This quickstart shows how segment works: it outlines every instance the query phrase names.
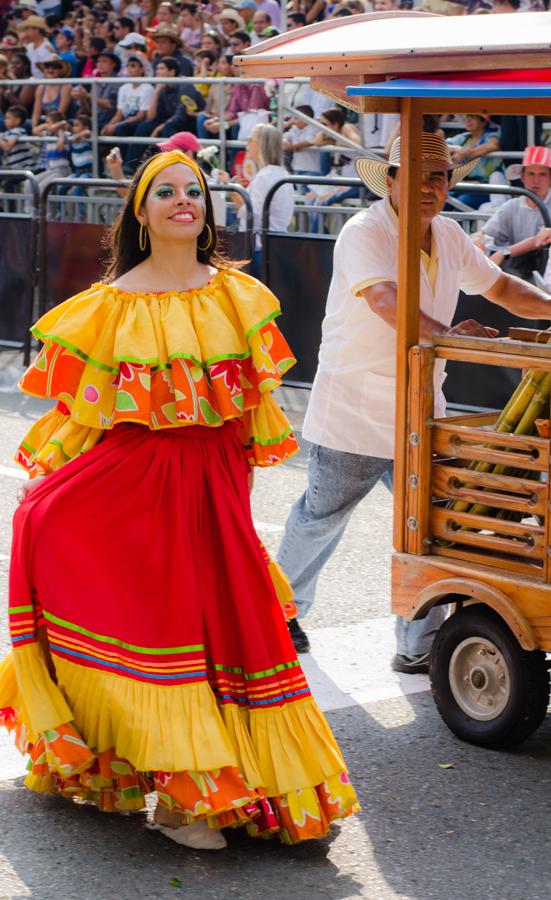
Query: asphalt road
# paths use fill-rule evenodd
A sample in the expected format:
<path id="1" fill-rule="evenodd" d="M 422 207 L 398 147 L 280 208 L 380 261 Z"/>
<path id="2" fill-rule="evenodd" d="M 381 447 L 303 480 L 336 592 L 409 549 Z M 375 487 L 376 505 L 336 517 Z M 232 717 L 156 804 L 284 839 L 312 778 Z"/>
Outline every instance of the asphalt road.
<path id="1" fill-rule="evenodd" d="M 18 778 L 3 778 L 0 749 L 0 898 L 32 898 L 36 900 L 163 900 L 177 897 L 253 900 L 341 900 L 360 897 L 380 900 L 547 900 L 551 897 L 551 716 L 532 739 L 514 752 L 496 753 L 461 744 L 448 732 L 436 712 L 429 692 L 422 690 L 363 704 L 352 700 L 342 708 L 324 708 L 344 752 L 363 806 L 362 812 L 336 828 L 329 839 L 288 848 L 273 842 L 253 841 L 240 832 L 229 833 L 229 850 L 211 855 L 178 847 L 143 828 L 144 816 L 120 817 L 97 813 L 96 809 L 29 793 Z M 367 623 L 383 621 L 389 609 L 390 496 L 380 487 L 359 507 L 342 543 L 322 576 L 317 603 L 303 624 L 323 646 L 323 636 L 341 634 L 345 637 L 332 664 L 324 663 L 324 678 L 338 682 L 341 668 L 372 659 L 386 674 L 388 659 L 379 660 L 380 647 L 353 639 Z M 2 596 L 6 597 L 11 514 L 18 482 L 10 463 L 11 451 L 42 407 L 38 401 L 0 392 L 0 576 Z M 305 457 L 303 453 L 285 466 L 258 473 L 253 502 L 255 519 L 269 549 L 276 549 L 288 509 L 305 484 Z M 0 650 L 8 646 L 4 602 L 0 616 Z"/>

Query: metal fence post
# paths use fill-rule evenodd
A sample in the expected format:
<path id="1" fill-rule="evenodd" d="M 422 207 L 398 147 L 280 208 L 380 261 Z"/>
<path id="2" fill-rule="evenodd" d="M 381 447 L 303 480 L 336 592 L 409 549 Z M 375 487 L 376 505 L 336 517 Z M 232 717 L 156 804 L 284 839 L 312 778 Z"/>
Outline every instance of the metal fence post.
<path id="1" fill-rule="evenodd" d="M 99 151 L 98 140 L 99 136 L 98 129 L 97 83 L 93 82 L 91 86 L 91 109 L 92 131 L 92 173 L 94 178 L 97 178 L 99 174 Z"/>

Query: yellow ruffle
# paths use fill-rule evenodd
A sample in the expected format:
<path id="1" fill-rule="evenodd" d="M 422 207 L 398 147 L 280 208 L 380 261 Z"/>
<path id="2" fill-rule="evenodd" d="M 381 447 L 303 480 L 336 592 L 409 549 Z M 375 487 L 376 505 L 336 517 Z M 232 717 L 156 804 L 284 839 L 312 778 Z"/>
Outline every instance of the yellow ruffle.
<path id="1" fill-rule="evenodd" d="M 16 451 L 15 459 L 27 470 L 32 477 L 53 472 L 60 468 L 66 463 L 96 445 L 104 434 L 103 430 L 80 425 L 73 420 L 65 413 L 54 407 L 39 419 L 27 433 Z"/>
<path id="2" fill-rule="evenodd" d="M 109 429 L 124 421 L 142 424 L 153 430 L 190 425 L 218 427 L 228 420 L 247 416 L 247 434 L 251 465 L 272 465 L 290 456 L 298 449 L 288 421 L 268 395 L 281 384 L 282 375 L 294 362 L 290 349 L 274 323 L 280 307 L 274 295 L 257 280 L 234 270 L 220 271 L 206 287 L 186 292 L 130 294 L 108 285 L 97 284 L 47 312 L 31 330 L 45 345 L 19 383 L 22 390 L 36 396 L 57 398 L 64 410 L 83 429 Z M 87 448 L 97 442 L 97 436 L 63 426 L 60 435 L 51 431 L 53 420 L 47 419 L 26 437 L 17 456 L 26 468 L 42 465 L 46 472 L 60 465 L 64 455 L 74 459 L 80 440 Z"/>
<path id="3" fill-rule="evenodd" d="M 36 645 L 27 645 L 9 653 L 0 670 L 0 709 L 11 706 L 18 711 L 20 723 L 34 735 L 71 721 L 88 746 L 97 754 L 113 748 L 118 756 L 128 760 L 137 771 L 207 771 L 237 765 L 250 786 L 264 788 L 268 796 L 279 796 L 308 786 L 313 787 L 346 770 L 341 754 L 323 715 L 313 699 L 305 699 L 279 707 L 246 712 L 230 704 L 219 707 L 208 684 L 163 687 L 133 681 L 55 658 L 57 685 L 50 679 L 42 654 Z"/>

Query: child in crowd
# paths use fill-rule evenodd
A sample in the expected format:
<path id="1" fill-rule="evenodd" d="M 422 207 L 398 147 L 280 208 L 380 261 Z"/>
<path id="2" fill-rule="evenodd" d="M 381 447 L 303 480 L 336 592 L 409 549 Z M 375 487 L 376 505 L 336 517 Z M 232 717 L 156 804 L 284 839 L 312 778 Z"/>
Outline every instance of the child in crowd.
<path id="1" fill-rule="evenodd" d="M 284 135 L 283 144 L 283 150 L 292 152 L 292 170 L 295 175 L 320 175 L 320 152 L 314 148 L 318 130 L 315 125 L 308 124 L 298 116 L 293 116 L 289 121 L 290 126 Z M 297 111 L 310 118 L 314 117 L 313 108 L 308 105 L 297 106 Z"/>
<path id="2" fill-rule="evenodd" d="M 0 136 L 0 150 L 2 150 L 1 167 L 7 169 L 31 169 L 33 165 L 33 158 L 29 143 L 19 139 L 28 136 L 23 124 L 27 118 L 27 110 L 22 106 L 9 106 L 5 114 L 5 124 L 6 130 Z"/>
<path id="3" fill-rule="evenodd" d="M 76 117 L 69 131 L 61 131 L 59 138 L 58 146 L 60 150 L 68 150 L 71 169 L 70 175 L 75 178 L 84 179 L 92 177 L 93 152 L 91 139 L 92 135 L 92 122 L 89 116 L 82 114 Z M 63 195 L 67 194 L 82 197 L 86 195 L 85 187 L 61 185 L 56 193 Z M 81 218 L 85 219 L 85 211 L 84 204 L 79 204 Z"/>
<path id="4" fill-rule="evenodd" d="M 38 181 L 42 185 L 55 178 L 68 177 L 71 173 L 69 163 L 69 154 L 66 148 L 63 133 L 68 126 L 60 111 L 52 111 L 47 113 L 45 122 L 34 129 L 36 133 L 50 137 L 52 139 L 43 143 L 42 168 L 36 176 Z"/>

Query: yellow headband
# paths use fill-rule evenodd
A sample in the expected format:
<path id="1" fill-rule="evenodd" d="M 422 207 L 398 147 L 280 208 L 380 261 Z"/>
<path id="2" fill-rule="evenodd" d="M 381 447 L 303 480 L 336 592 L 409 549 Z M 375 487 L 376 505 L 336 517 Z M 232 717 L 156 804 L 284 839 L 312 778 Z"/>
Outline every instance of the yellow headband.
<path id="1" fill-rule="evenodd" d="M 140 179 L 134 198 L 133 208 L 135 216 L 137 216 L 142 205 L 144 196 L 153 178 L 160 172 L 167 167 L 177 163 L 183 164 L 191 168 L 198 178 L 204 194 L 206 195 L 206 185 L 203 174 L 198 165 L 181 151 L 177 150 L 171 150 L 155 154 L 144 170 Z"/>

